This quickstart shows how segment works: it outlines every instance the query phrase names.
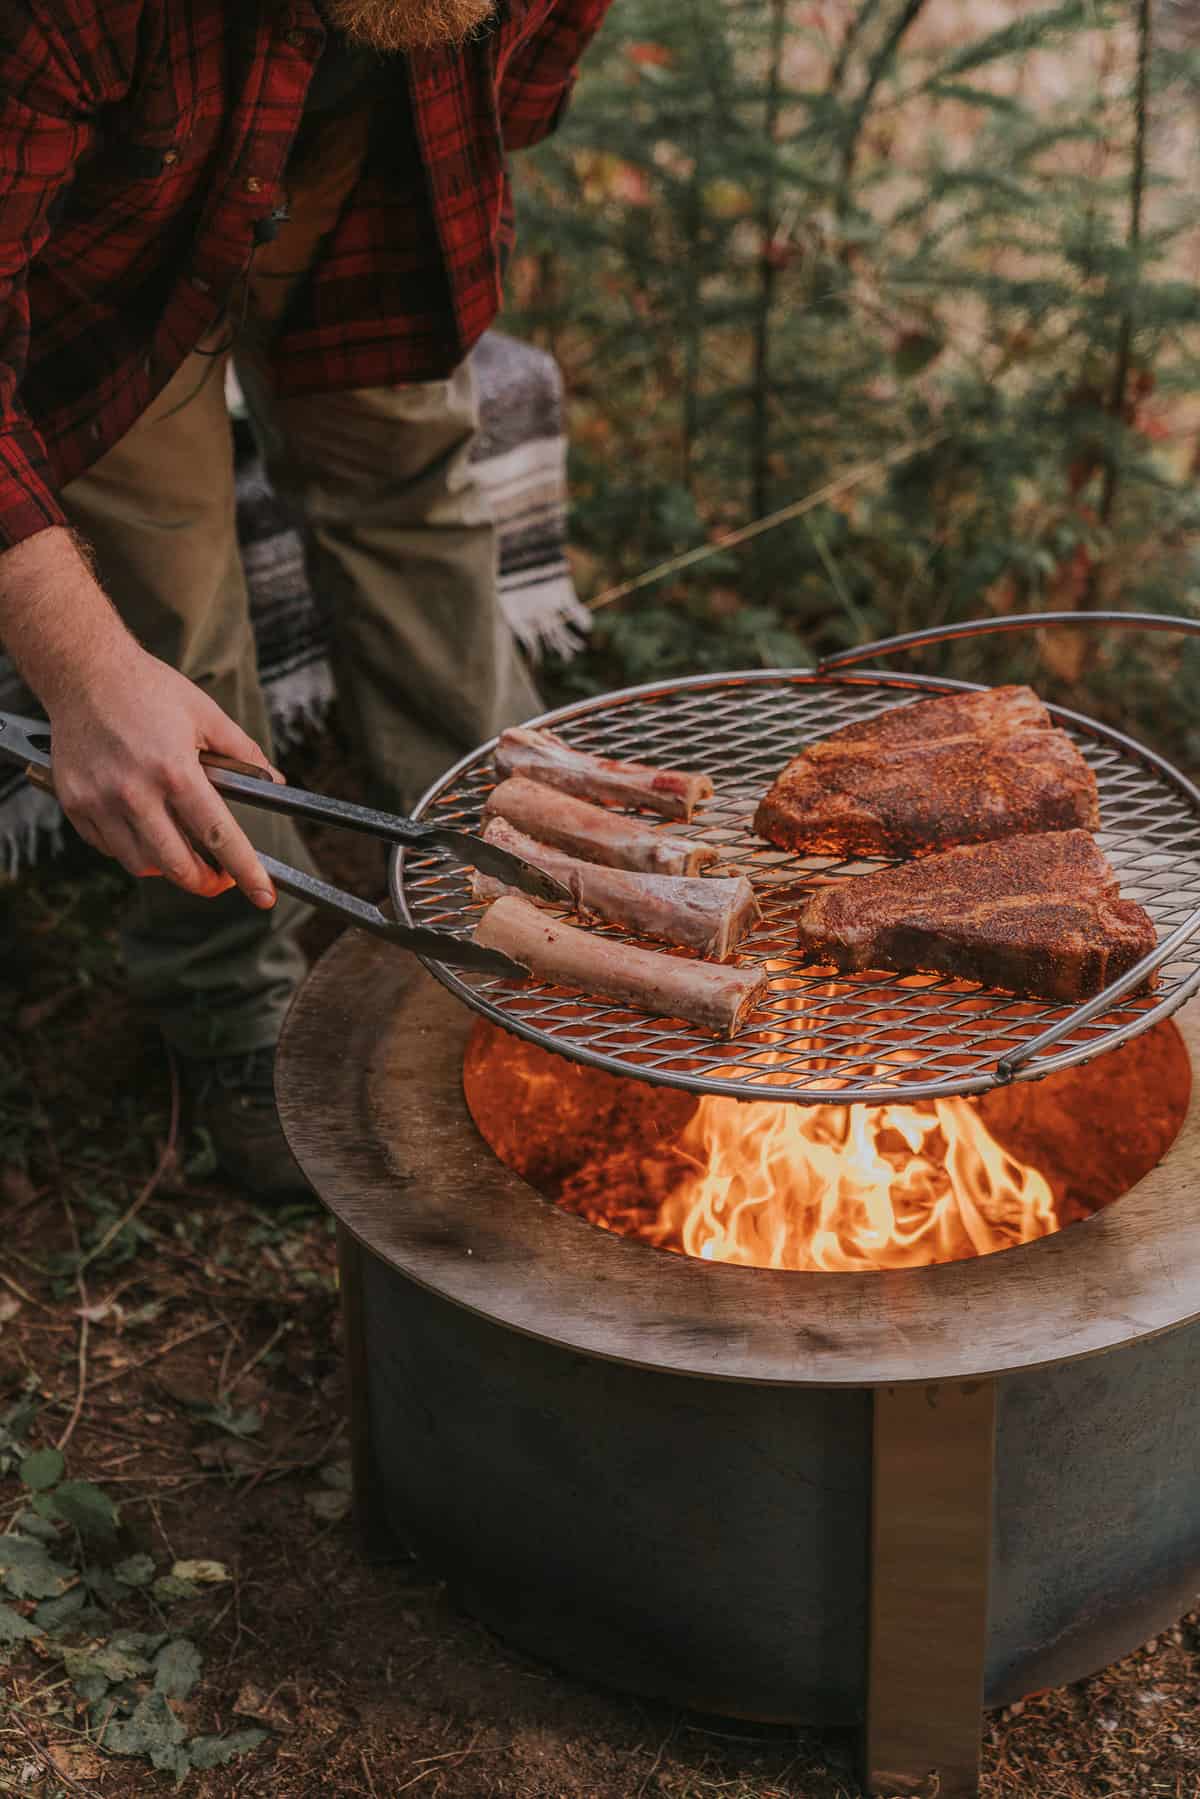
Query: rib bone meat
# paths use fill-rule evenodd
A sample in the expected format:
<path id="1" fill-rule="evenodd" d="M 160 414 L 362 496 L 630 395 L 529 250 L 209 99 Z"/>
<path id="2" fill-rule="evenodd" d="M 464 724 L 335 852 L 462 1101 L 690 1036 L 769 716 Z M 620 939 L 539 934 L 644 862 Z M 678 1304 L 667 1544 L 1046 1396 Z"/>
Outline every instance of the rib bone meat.
<path id="1" fill-rule="evenodd" d="M 571 890 L 578 908 L 632 931 L 697 951 L 718 960 L 729 956 L 760 916 L 752 886 L 743 878 L 708 878 L 655 875 L 595 865 L 534 841 L 498 817 L 485 828 L 484 840 L 512 853 L 563 882 Z M 515 890 L 492 878 L 475 873 L 472 883 L 474 898 L 490 900 Z"/>
<path id="2" fill-rule="evenodd" d="M 755 830 L 782 849 L 845 855 L 924 855 L 955 845 L 988 841 L 1025 833 L 1100 827 L 1095 777 L 1066 733 L 1053 727 L 1043 705 L 1028 688 L 1010 687 L 979 693 L 950 695 L 891 710 L 875 720 L 851 726 L 809 746 L 783 770 L 757 808 Z"/>
<path id="3" fill-rule="evenodd" d="M 571 987 L 663 1017 L 680 1019 L 721 1037 L 733 1037 L 767 984 L 762 971 L 676 957 L 642 948 L 556 921 L 520 896 L 505 896 L 491 904 L 475 932 L 475 942 L 502 950 L 547 984 Z"/>
<path id="4" fill-rule="evenodd" d="M 660 769 L 640 763 L 603 757 L 578 750 L 550 731 L 526 728 L 511 728 L 501 735 L 495 757 L 497 767 L 503 776 L 521 775 L 588 800 L 649 809 L 671 820 L 690 820 L 698 804 L 713 796 L 713 785 L 707 776 L 696 773 Z"/>
<path id="5" fill-rule="evenodd" d="M 692 875 L 719 859 L 712 846 L 688 840 L 520 776 L 511 776 L 494 789 L 484 810 L 485 821 L 500 816 L 530 837 L 591 862 L 606 866 L 659 874 Z"/>
<path id="6" fill-rule="evenodd" d="M 1095 994 L 1133 967 L 1156 943 L 1155 925 L 1139 905 L 1119 898 L 1116 876 L 1089 834 L 1079 829 L 956 848 L 900 867 L 835 882 L 813 894 L 799 914 L 799 941 L 807 960 L 849 971 L 871 968 L 940 973 L 1054 1001 L 1076 1002 Z"/>

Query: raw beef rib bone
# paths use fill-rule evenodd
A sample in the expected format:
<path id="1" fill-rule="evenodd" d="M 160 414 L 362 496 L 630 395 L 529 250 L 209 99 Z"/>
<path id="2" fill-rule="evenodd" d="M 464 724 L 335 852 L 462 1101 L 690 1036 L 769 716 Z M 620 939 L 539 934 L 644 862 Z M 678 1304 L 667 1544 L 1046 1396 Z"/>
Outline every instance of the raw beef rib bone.
<path id="1" fill-rule="evenodd" d="M 649 873 L 693 875 L 718 860 L 717 851 L 707 844 L 695 842 L 579 799 L 521 776 L 512 776 L 493 789 L 484 811 L 485 822 L 499 815 L 528 836 L 590 862 Z"/>
<path id="2" fill-rule="evenodd" d="M 502 896 L 489 907 L 474 934 L 476 943 L 504 951 L 545 984 L 567 986 L 663 1017 L 681 1019 L 720 1037 L 734 1036 L 768 983 L 762 971 L 676 957 L 628 944 L 557 921 L 520 896 Z"/>
<path id="3" fill-rule="evenodd" d="M 712 780 L 700 773 L 660 769 L 646 764 L 599 756 L 576 749 L 548 730 L 516 727 L 502 733 L 494 758 L 501 775 L 522 775 L 588 800 L 647 809 L 673 820 L 690 821 L 697 805 L 713 796 Z"/>
<path id="4" fill-rule="evenodd" d="M 484 840 L 517 855 L 563 882 L 572 891 L 578 908 L 638 934 L 699 951 L 704 956 L 723 961 L 761 917 L 751 884 L 745 878 L 695 877 L 648 874 L 586 862 L 530 839 L 501 818 L 494 818 L 484 832 Z M 492 878 L 475 873 L 471 888 L 475 899 L 488 900 L 517 891 Z"/>

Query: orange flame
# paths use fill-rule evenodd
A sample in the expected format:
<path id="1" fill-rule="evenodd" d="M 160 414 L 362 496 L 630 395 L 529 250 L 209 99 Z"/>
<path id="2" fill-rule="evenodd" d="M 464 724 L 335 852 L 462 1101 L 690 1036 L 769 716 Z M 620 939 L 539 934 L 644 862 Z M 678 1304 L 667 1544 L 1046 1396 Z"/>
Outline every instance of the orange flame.
<path id="1" fill-rule="evenodd" d="M 1189 1055 L 1173 1024 L 1164 1022 L 1111 1056 L 971 1099 L 848 1107 L 705 1098 L 584 1067 L 478 1021 L 464 1063 L 464 1087 L 473 1118 L 498 1157 L 559 1205 L 610 1231 L 680 1254 L 786 1269 L 898 1269 L 987 1253 L 1045 1236 L 1110 1204 L 1163 1159 L 1186 1114 L 1192 1083 Z"/>
<path id="2" fill-rule="evenodd" d="M 686 1166 L 664 1195 L 662 1177 L 646 1183 L 624 1157 L 623 1182 L 610 1161 L 581 1170 L 562 1199 L 593 1220 L 689 1256 L 761 1267 L 832 1272 L 897 1269 L 987 1254 L 1052 1233 L 1059 1228 L 1053 1192 L 1045 1178 L 997 1144 L 973 1104 L 960 1098 L 913 1105 L 807 1107 L 706 1096 L 672 1148 Z M 658 1190 L 657 1214 L 635 1218 L 623 1212 L 617 1189 L 628 1184 Z"/>

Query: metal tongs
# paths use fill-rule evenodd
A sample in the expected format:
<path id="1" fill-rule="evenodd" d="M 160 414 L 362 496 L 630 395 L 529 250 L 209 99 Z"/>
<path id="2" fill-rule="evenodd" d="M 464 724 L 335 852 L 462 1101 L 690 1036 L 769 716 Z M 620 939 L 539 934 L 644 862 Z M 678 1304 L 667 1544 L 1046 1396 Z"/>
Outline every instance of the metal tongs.
<path id="1" fill-rule="evenodd" d="M 465 831 L 434 823 L 425 823 L 273 782 L 255 766 L 202 752 L 200 760 L 212 785 L 226 798 L 261 809 L 363 833 L 394 845 L 420 850 L 443 849 L 459 861 L 535 897 L 570 904 L 572 895 L 562 883 L 520 858 Z M 432 960 L 510 978 L 523 978 L 528 970 L 498 951 L 449 934 L 399 923 L 374 905 L 260 851 L 259 860 L 277 888 L 352 925 Z M 29 780 L 45 791 L 53 792 L 50 730 L 44 722 L 0 712 L 0 755 L 24 766 Z M 212 855 L 195 845 L 205 860 L 212 864 Z"/>

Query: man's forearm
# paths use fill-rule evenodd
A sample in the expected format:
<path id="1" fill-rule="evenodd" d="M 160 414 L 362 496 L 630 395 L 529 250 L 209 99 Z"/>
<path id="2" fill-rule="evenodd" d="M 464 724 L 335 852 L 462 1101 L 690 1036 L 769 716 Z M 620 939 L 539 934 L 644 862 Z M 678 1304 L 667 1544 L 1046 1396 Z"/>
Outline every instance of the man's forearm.
<path id="1" fill-rule="evenodd" d="M 260 908 L 274 905 L 275 892 L 254 848 L 204 774 L 198 754 L 205 750 L 261 766 L 264 774 L 279 779 L 259 747 L 192 682 L 142 648 L 126 628 L 96 580 L 84 550 L 67 529 L 51 527 L 0 554 L 0 640 L 49 713 L 53 730 L 55 790 L 66 814 L 89 843 L 121 862 L 132 875 L 162 874 L 191 893 L 212 896 L 236 882 Z"/>
<path id="2" fill-rule="evenodd" d="M 124 651 L 133 650 L 136 645 L 95 577 L 82 545 L 69 530 L 55 527 L 41 532 L 0 554 L 0 642 L 41 702 L 48 707 L 77 696 L 87 683 L 103 676 Z"/>

